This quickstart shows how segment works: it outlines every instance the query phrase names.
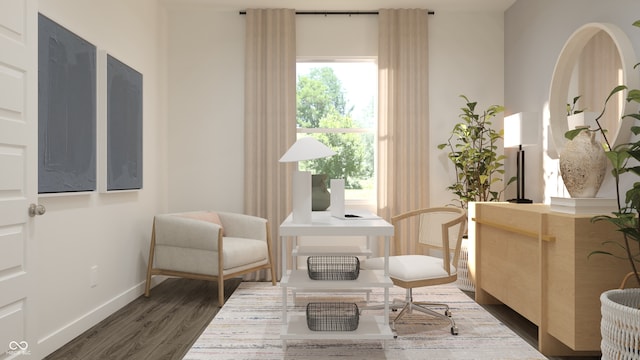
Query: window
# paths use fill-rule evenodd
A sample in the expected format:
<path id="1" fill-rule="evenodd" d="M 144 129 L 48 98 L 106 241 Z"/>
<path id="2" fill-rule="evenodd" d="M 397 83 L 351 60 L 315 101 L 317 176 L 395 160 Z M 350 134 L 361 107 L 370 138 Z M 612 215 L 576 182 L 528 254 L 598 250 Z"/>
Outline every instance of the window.
<path id="1" fill-rule="evenodd" d="M 365 202 L 370 203 L 376 200 L 375 173 L 375 134 L 377 126 L 377 64 L 372 61 L 338 61 L 334 62 L 297 62 L 297 127 L 298 137 L 313 136 L 338 153 L 332 157 L 301 162 L 299 168 L 317 174 L 327 174 L 327 179 L 345 179 L 345 198 L 350 203 Z"/>

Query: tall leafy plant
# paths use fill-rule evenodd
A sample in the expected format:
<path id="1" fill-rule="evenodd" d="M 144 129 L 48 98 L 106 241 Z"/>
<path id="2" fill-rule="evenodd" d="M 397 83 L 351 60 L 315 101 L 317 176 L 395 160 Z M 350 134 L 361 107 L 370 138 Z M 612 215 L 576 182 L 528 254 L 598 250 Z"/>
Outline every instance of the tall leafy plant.
<path id="1" fill-rule="evenodd" d="M 503 161 L 506 157 L 497 153 L 498 143 L 503 137 L 503 130 L 495 130 L 492 126 L 492 120 L 495 116 L 504 111 L 504 107 L 500 105 L 492 105 L 480 112 L 476 112 L 477 102 L 470 101 L 465 95 L 459 95 L 465 102 L 465 106 L 461 108 L 462 112 L 459 117 L 462 121 L 455 125 L 449 138 L 446 143 L 438 145 L 439 150 L 447 149 L 449 158 L 454 166 L 456 174 L 456 181 L 446 188 L 459 197 L 454 201 L 458 201 L 460 206 L 466 209 L 469 201 L 498 201 L 505 187 L 498 191 L 494 188 L 495 184 L 502 181 L 502 175 L 504 175 Z M 510 179 L 509 183 L 514 182 L 515 178 Z"/>
<path id="2" fill-rule="evenodd" d="M 638 264 L 640 264 L 640 222 L 638 218 L 640 211 L 640 182 L 635 182 L 626 190 L 621 188 L 621 176 L 625 174 L 632 174 L 640 176 L 640 133 L 640 126 L 632 126 L 631 130 L 635 140 L 612 147 L 606 136 L 606 130 L 602 128 L 599 120 L 605 112 L 607 104 L 614 94 L 627 90 L 626 102 L 640 104 L 640 89 L 629 89 L 624 85 L 619 85 L 613 89 L 605 100 L 602 111 L 596 118 L 597 129 L 577 129 L 568 131 L 564 136 L 571 140 L 582 131 L 595 131 L 601 133 L 605 142 L 605 152 L 607 157 L 612 165 L 611 173 L 615 181 L 618 209 L 609 215 L 599 215 L 592 218 L 592 222 L 605 221 L 612 223 L 623 236 L 623 241 L 610 240 L 604 241 L 603 245 L 614 250 L 598 250 L 591 252 L 589 256 L 600 254 L 613 256 L 624 260 L 628 262 L 631 271 L 640 287 L 640 274 L 638 274 Z M 640 121 L 640 113 L 623 114 L 623 118 L 632 118 Z M 640 28 L 640 19 L 632 24 Z M 633 67 L 638 68 L 640 62 Z"/>

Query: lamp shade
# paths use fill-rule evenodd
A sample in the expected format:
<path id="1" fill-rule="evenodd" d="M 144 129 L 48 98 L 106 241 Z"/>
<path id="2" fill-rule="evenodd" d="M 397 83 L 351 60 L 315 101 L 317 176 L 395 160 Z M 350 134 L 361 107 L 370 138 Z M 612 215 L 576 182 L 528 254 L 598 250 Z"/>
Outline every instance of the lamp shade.
<path id="1" fill-rule="evenodd" d="M 280 159 L 279 162 L 292 162 L 308 160 L 326 157 L 335 155 L 334 151 L 319 141 L 312 137 L 304 137 L 297 140 Z"/>
<path id="2" fill-rule="evenodd" d="M 504 148 L 537 145 L 539 142 L 539 132 L 540 124 L 538 114 L 533 112 L 522 112 L 507 116 L 504 119 Z"/>

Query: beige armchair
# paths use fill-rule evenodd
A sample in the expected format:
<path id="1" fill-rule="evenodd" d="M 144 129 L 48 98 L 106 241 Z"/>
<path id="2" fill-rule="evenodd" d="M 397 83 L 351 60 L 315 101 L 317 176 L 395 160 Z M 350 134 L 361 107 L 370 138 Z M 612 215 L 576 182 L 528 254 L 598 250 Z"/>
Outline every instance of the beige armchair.
<path id="1" fill-rule="evenodd" d="M 224 304 L 224 280 L 263 269 L 270 269 L 272 282 L 276 286 L 276 276 L 272 258 L 271 243 L 268 220 L 262 218 L 240 214 L 223 212 L 197 211 L 192 212 L 156 215 L 153 224 L 145 291 L 145 296 L 149 296 L 152 275 L 162 275 L 214 281 L 218 281 L 219 306 Z"/>

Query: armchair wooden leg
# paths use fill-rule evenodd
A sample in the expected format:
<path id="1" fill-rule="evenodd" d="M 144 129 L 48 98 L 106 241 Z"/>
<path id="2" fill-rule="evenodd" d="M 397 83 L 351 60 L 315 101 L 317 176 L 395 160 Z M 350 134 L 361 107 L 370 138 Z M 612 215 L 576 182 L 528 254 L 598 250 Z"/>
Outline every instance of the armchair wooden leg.
<path id="1" fill-rule="evenodd" d="M 148 270 L 146 280 L 145 288 L 145 292 L 144 293 L 145 297 L 149 297 L 150 295 L 151 276 L 151 272 L 152 271 Z"/>
<path id="2" fill-rule="evenodd" d="M 270 269 L 271 271 L 272 285 L 275 286 L 277 285 L 277 280 L 276 275 L 275 268 L 272 262 Z"/>
<path id="3" fill-rule="evenodd" d="M 146 278 L 145 291 L 144 293 L 145 297 L 149 297 L 150 293 L 151 279 L 154 259 L 155 245 L 155 218 L 154 220 L 152 230 L 151 240 L 150 247 L 147 272 Z"/>
<path id="4" fill-rule="evenodd" d="M 219 305 L 221 308 L 224 304 L 224 279 L 221 275 L 219 278 L 218 276 L 218 297 Z"/>

